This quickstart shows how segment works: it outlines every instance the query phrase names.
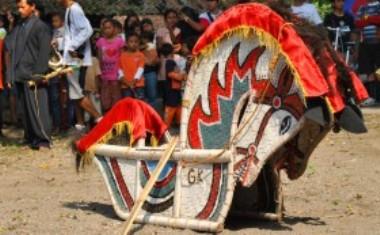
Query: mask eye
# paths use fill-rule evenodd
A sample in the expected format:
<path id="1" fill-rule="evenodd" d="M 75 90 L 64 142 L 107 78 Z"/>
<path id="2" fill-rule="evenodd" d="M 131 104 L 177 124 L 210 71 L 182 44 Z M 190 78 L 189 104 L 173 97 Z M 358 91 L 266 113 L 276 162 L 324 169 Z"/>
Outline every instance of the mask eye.
<path id="1" fill-rule="evenodd" d="M 283 120 L 281 124 L 280 131 L 280 135 L 283 135 L 288 132 L 292 124 L 292 120 L 290 116 L 286 116 Z"/>

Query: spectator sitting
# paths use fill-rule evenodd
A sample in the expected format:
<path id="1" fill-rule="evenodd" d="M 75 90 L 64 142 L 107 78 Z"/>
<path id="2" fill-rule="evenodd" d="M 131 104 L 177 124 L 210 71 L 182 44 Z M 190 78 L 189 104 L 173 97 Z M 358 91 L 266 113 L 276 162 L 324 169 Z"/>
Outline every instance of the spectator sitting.
<path id="1" fill-rule="evenodd" d="M 145 58 L 143 53 L 139 51 L 140 42 L 138 34 L 132 33 L 126 36 L 126 49 L 122 52 L 119 63 L 120 67 L 119 74 L 122 85 L 122 93 L 123 97 L 132 97 L 140 99 L 144 99 L 144 86 L 145 86 L 143 74 L 144 74 L 144 62 Z"/>
<path id="2" fill-rule="evenodd" d="M 99 38 L 96 44 L 99 59 L 101 67 L 101 78 L 100 93 L 102 108 L 103 113 L 106 113 L 116 102 L 120 100 L 121 96 L 120 84 L 118 79 L 119 63 L 120 58 L 122 49 L 124 45 L 124 42 L 122 38 L 118 37 L 115 25 L 115 21 L 112 19 L 108 19 L 103 22 L 102 29 L 103 37 Z"/>
<path id="3" fill-rule="evenodd" d="M 294 3 L 294 4 L 291 8 L 292 12 L 299 17 L 304 19 L 308 21 L 310 23 L 316 25 L 320 25 L 323 23 L 321 18 L 315 6 L 311 3 L 309 3 L 305 0 L 295 0 Z"/>
<path id="4" fill-rule="evenodd" d="M 181 94 L 182 81 L 186 80 L 186 73 L 182 72 L 179 68 L 174 60 L 174 47 L 170 44 L 164 44 L 161 49 L 161 53 L 166 60 L 165 67 L 166 76 L 165 93 L 165 120 L 166 124 L 170 127 L 174 119 L 176 119 L 177 124 L 180 124 L 181 114 L 182 92 Z"/>

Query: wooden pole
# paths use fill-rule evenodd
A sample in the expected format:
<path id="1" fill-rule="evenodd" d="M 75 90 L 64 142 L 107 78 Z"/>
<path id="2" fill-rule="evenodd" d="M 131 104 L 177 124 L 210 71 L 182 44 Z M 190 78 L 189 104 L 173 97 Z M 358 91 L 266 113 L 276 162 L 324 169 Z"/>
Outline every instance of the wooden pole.
<path id="1" fill-rule="evenodd" d="M 142 207 L 149 193 L 153 187 L 158 178 L 168 161 L 169 161 L 170 157 L 174 151 L 176 146 L 178 142 L 178 137 L 174 137 L 170 142 L 167 149 L 166 150 L 162 156 L 160 160 L 153 173 L 149 179 L 146 185 L 138 199 L 136 200 L 129 217 L 125 223 L 125 224 L 122 235 L 127 235 L 132 227 L 133 223 Z"/>
<path id="2" fill-rule="evenodd" d="M 159 161 L 167 146 L 163 147 L 156 148 L 152 147 L 137 148 L 133 148 L 122 146 L 109 145 L 101 144 L 93 146 L 92 150 L 95 154 L 101 156 L 112 157 L 129 160 L 157 161 Z M 197 163 L 201 162 L 202 164 L 219 163 L 227 163 L 232 161 L 233 157 L 233 152 L 229 150 L 224 151 L 221 149 L 183 149 L 185 150 L 176 149 L 169 160 L 174 161 L 183 161 L 187 163 Z M 216 158 L 214 156 L 220 155 L 222 151 L 224 152 L 220 157 Z M 170 143 L 170 140 L 167 142 Z"/>
<path id="3" fill-rule="evenodd" d="M 71 67 L 61 67 L 56 70 L 41 77 L 42 80 L 50 81 L 49 80 L 63 74 L 71 73 L 73 72 L 73 68 Z M 29 87 L 32 87 L 36 85 L 36 81 L 29 81 L 28 83 Z"/>

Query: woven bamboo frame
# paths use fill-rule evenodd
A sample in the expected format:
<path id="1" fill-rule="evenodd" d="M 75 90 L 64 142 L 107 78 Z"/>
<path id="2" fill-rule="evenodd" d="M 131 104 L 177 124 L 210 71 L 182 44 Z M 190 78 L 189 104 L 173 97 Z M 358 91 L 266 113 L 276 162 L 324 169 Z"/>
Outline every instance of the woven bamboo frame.
<path id="1" fill-rule="evenodd" d="M 149 224 L 163 226 L 180 229 L 187 229 L 199 231 L 212 232 L 219 232 L 223 231 L 224 227 L 225 218 L 227 217 L 232 201 L 234 189 L 233 168 L 233 164 L 231 161 L 228 165 L 228 169 L 229 173 L 226 199 L 224 204 L 220 215 L 217 222 L 206 220 L 200 220 L 189 218 L 180 218 L 181 200 L 181 187 L 176 188 L 175 195 L 175 202 L 173 208 L 173 213 L 172 217 L 161 216 L 157 214 L 140 214 L 135 218 L 135 222 L 141 224 Z M 112 194 L 112 190 L 110 186 L 106 184 L 107 189 L 110 194 L 112 203 L 115 211 L 118 216 L 122 219 L 127 220 L 131 214 L 122 210 L 118 205 Z M 101 163 L 95 158 L 95 161 L 104 177 L 106 176 L 102 169 Z M 176 183 L 176 185 L 180 185 L 180 178 Z M 140 194 L 140 190 L 136 190 L 136 195 Z M 180 175 L 180 172 L 176 173 Z"/>

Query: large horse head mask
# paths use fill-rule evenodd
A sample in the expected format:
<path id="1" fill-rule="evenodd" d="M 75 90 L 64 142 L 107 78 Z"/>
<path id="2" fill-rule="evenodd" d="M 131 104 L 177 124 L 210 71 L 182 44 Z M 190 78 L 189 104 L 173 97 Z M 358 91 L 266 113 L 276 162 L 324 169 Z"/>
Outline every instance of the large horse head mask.
<path id="1" fill-rule="evenodd" d="M 323 57 L 326 63 L 323 67 L 314 59 L 315 53 L 297 31 L 298 25 L 288 21 L 265 5 L 257 4 L 238 5 L 225 12 L 205 33 L 194 48 L 195 62 L 190 72 L 184 99 L 184 109 L 181 130 L 184 147 L 211 149 L 227 148 L 235 151 L 234 167 L 236 176 L 244 186 L 252 186 L 265 163 L 271 160 L 276 168 L 286 168 L 289 178 L 296 179 L 302 175 L 306 167 L 308 158 L 312 151 L 341 116 L 349 116 L 358 121 L 357 133 L 365 130 L 355 109 L 354 101 L 360 101 L 366 97 L 366 93 L 357 78 L 329 48 L 327 44 L 319 50 L 318 55 Z M 349 85 L 341 87 L 342 73 L 338 72 L 338 64 L 343 66 Z"/>
<path id="2" fill-rule="evenodd" d="M 359 111 L 355 104 L 368 96 L 357 78 L 333 51 L 325 38 L 319 35 L 313 27 L 293 18 L 285 12 L 273 10 L 267 6 L 259 4 L 237 5 L 227 11 L 207 29 L 194 48 L 194 62 L 189 74 L 183 101 L 180 141 L 176 154 L 182 154 L 180 160 L 173 159 L 160 174 L 159 180 L 146 198 L 139 221 L 177 227 L 213 231 L 220 230 L 230 209 L 240 212 L 274 212 L 278 214 L 282 212 L 278 171 L 285 168 L 290 179 L 296 179 L 303 174 L 312 151 L 332 127 L 340 127 L 356 133 L 365 131 Z M 156 150 L 151 148 L 122 148 L 115 146 L 96 146 L 125 131 L 129 131 L 131 145 L 143 146 L 149 132 L 156 139 L 169 139 L 166 126 L 156 112 L 144 102 L 131 99 L 126 99 L 119 102 L 88 135 L 77 142 L 77 149 L 84 155 L 95 153 L 97 161 L 112 197 L 115 208 L 120 217 L 127 218 L 137 198 L 156 166 L 155 162 L 148 161 L 157 150 L 163 151 L 164 145 L 160 145 Z M 235 182 L 240 182 L 239 188 L 235 188 Z M 219 161 L 227 155 L 227 161 Z M 261 187 L 261 182 L 265 183 L 265 187 Z M 272 174 L 269 179 L 267 171 Z"/>

